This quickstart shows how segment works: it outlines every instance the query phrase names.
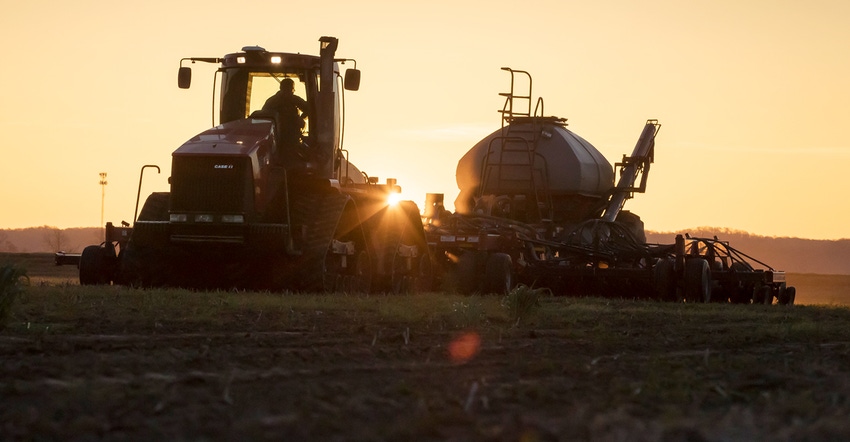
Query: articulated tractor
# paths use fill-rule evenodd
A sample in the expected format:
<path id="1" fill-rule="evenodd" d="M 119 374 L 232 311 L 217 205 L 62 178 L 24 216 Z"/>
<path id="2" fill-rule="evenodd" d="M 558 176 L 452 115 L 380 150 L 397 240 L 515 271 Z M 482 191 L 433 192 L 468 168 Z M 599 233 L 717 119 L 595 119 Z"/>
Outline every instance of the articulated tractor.
<path id="1" fill-rule="evenodd" d="M 395 292 L 429 288 L 431 276 L 431 262 L 418 207 L 410 201 L 392 202 L 401 189 L 394 178 L 381 183 L 349 163 L 347 151 L 341 147 L 343 90 L 358 90 L 361 71 L 349 68 L 342 77 L 338 65 L 352 60 L 334 58 L 339 41 L 332 37 L 320 38 L 320 56 L 267 51 L 254 45 L 220 58 L 189 58 L 181 60 L 178 79 L 179 88 L 190 88 L 192 71 L 185 63 L 218 63 L 215 79 L 217 125 L 189 139 L 173 153 L 169 191 L 149 195 L 132 227 L 107 225 L 105 243 L 86 247 L 79 258 L 81 284 L 125 284 L 144 287 L 235 288 L 302 291 Z"/>

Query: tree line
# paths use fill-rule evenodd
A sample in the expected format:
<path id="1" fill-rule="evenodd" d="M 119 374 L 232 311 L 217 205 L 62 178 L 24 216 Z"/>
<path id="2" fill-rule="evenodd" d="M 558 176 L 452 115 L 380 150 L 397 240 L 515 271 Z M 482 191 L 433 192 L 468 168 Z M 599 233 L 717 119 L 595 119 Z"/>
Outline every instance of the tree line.
<path id="1" fill-rule="evenodd" d="M 850 274 L 850 239 L 834 240 L 815 240 L 785 237 L 770 237 L 757 235 L 746 232 L 722 228 L 699 227 L 694 229 L 677 232 L 657 232 L 647 231 L 647 239 L 648 243 L 673 244 L 677 233 L 688 233 L 694 237 L 712 237 L 717 236 L 719 240 L 729 241 L 731 246 L 777 269 L 793 273 L 834 274 Z M 60 251 L 71 253 L 78 253 L 86 246 L 103 242 L 103 229 L 93 227 L 64 229 L 47 225 L 22 229 L 0 229 L 0 253 L 53 253 Z"/>

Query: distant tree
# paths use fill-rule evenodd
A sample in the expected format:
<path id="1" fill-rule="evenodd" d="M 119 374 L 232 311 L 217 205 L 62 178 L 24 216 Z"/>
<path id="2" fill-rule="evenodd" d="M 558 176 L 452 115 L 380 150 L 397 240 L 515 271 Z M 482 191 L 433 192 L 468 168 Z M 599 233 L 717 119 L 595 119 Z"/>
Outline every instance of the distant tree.
<path id="1" fill-rule="evenodd" d="M 57 227 L 49 226 L 44 226 L 45 231 L 43 237 L 44 242 L 50 251 L 54 252 L 61 251 L 65 251 L 63 248 L 67 247 L 67 239 L 64 230 Z"/>
<path id="2" fill-rule="evenodd" d="M 88 243 L 95 244 L 102 242 L 104 239 L 104 231 L 100 227 L 95 229 L 91 229 L 86 239 Z"/>
<path id="3" fill-rule="evenodd" d="M 18 251 L 16 246 L 9 239 L 8 234 L 5 230 L 0 230 L 0 252 L 13 253 Z"/>

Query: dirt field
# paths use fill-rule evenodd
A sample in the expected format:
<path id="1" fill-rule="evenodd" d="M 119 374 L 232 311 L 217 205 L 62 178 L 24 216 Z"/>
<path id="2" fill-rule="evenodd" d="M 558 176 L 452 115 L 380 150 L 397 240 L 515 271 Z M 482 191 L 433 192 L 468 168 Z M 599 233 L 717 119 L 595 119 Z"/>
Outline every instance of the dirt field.
<path id="1" fill-rule="evenodd" d="M 135 291 L 117 287 L 85 288 L 62 282 L 65 270 L 45 269 L 16 305 L 11 321 L 0 337 L 0 440 L 594 440 L 607 441 L 846 440 L 850 433 L 850 312 L 844 307 L 692 305 L 593 299 L 544 299 L 539 309 L 516 323 L 498 299 L 437 294 L 395 297 L 365 297 Z"/>

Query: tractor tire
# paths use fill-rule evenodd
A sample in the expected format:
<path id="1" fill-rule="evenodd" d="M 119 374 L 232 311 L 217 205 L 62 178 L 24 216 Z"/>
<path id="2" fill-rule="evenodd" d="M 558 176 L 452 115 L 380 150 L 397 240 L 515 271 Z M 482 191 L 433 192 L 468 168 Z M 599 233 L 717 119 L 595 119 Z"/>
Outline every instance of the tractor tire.
<path id="1" fill-rule="evenodd" d="M 168 259 L 161 252 L 148 247 L 141 248 L 134 244 L 130 243 L 122 254 L 119 270 L 119 278 L 122 283 L 133 288 L 149 288 L 175 286 L 175 281 L 179 280 L 178 276 L 185 276 L 176 274 Z"/>
<path id="2" fill-rule="evenodd" d="M 769 290 L 764 290 L 764 286 L 754 285 L 753 288 L 753 292 L 752 296 L 753 304 L 764 304 L 765 300 L 765 293 L 769 292 Z"/>
<path id="3" fill-rule="evenodd" d="M 749 304 L 752 302 L 754 289 L 752 283 L 743 281 L 739 279 L 738 275 L 753 272 L 744 263 L 735 261 L 730 265 L 731 279 L 731 287 L 729 297 L 732 304 Z"/>
<path id="4" fill-rule="evenodd" d="M 138 241 L 145 242 L 136 236 L 136 229 L 121 254 L 121 259 L 118 266 L 119 280 L 130 287 L 147 288 L 165 285 L 172 282 L 172 266 L 166 261 L 164 253 L 158 253 L 149 246 L 141 246 Z M 147 197 L 136 221 L 168 221 L 168 208 L 170 196 L 170 192 L 154 192 Z"/>
<path id="5" fill-rule="evenodd" d="M 653 268 L 653 291 L 658 301 L 672 302 L 677 300 L 677 288 L 675 268 L 675 263 L 673 259 L 663 258 L 657 262 Z"/>
<path id="6" fill-rule="evenodd" d="M 111 280 L 109 269 L 109 259 L 105 252 L 104 247 L 92 245 L 84 248 L 80 257 L 79 268 L 79 279 L 81 285 L 100 285 L 109 284 Z"/>
<path id="7" fill-rule="evenodd" d="M 481 280 L 478 262 L 479 262 L 479 252 L 466 252 L 459 257 L 454 270 L 454 276 L 456 289 L 459 293 L 468 295 L 480 291 Z"/>
<path id="8" fill-rule="evenodd" d="M 780 305 L 786 305 L 787 303 L 787 298 L 786 300 L 787 294 L 786 295 L 787 290 L 787 287 L 785 282 L 779 284 L 779 286 L 776 291 L 776 295 L 777 303 Z"/>
<path id="9" fill-rule="evenodd" d="M 374 273 L 378 275 L 373 283 L 375 291 L 397 294 L 405 294 L 430 290 L 432 275 L 430 254 L 422 225 L 421 216 L 415 204 L 410 201 L 403 201 L 393 208 L 388 208 L 378 215 L 381 219 L 375 229 L 377 235 L 377 253 Z"/>
<path id="10" fill-rule="evenodd" d="M 123 285 L 135 288 L 140 288 L 144 287 L 141 267 L 139 255 L 132 244 L 128 244 L 127 248 L 121 253 L 121 257 L 119 269 L 120 280 Z"/>
<path id="11" fill-rule="evenodd" d="M 485 267 L 485 274 L 483 286 L 483 293 L 488 294 L 507 295 L 513 287 L 513 282 L 512 260 L 509 254 L 502 253 L 492 253 L 487 256 Z"/>
<path id="12" fill-rule="evenodd" d="M 371 288 L 372 263 L 368 252 L 367 252 L 365 247 L 357 253 L 353 269 L 352 269 L 350 274 L 343 277 L 350 279 L 350 284 L 348 284 L 348 291 L 352 293 L 364 294 L 370 292 Z"/>
<path id="13" fill-rule="evenodd" d="M 684 281 L 684 297 L 686 302 L 691 303 L 708 303 L 711 299 L 711 293 L 712 283 L 711 274 L 708 262 L 704 259 L 698 258 L 687 259 L 685 264 Z"/>
<path id="14" fill-rule="evenodd" d="M 402 285 L 400 279 L 403 275 L 401 270 L 402 259 L 398 256 L 403 227 L 395 217 L 396 213 L 384 208 L 372 218 L 370 227 L 368 225 L 369 239 L 373 256 L 372 262 L 373 268 L 373 291 L 383 293 L 397 293 Z"/>
<path id="15" fill-rule="evenodd" d="M 404 262 L 399 263 L 404 266 L 401 270 L 397 270 L 400 259 L 396 257 L 393 264 L 392 285 L 392 294 L 399 294 L 424 293 L 431 290 L 433 278 L 431 260 L 426 250 L 426 255 L 417 257 L 414 261 L 413 266 L 413 270 L 408 271 Z"/>
<path id="16" fill-rule="evenodd" d="M 784 299 L 780 299 L 780 303 L 784 305 L 794 305 L 796 294 L 796 288 L 792 286 L 787 288 L 786 286 Z"/>
<path id="17" fill-rule="evenodd" d="M 293 224 L 308 226 L 301 256 L 294 275 L 286 262 L 287 268 L 280 269 L 281 273 L 293 275 L 293 281 L 286 281 L 279 289 L 293 288 L 298 291 L 314 293 L 368 291 L 371 286 L 372 276 L 370 256 L 366 246 L 366 240 L 354 203 L 350 197 L 334 192 L 307 192 L 293 197 Z M 344 243 L 350 242 L 355 245 L 355 252 L 349 256 L 338 256 L 333 251 L 334 240 Z"/>
<path id="18" fill-rule="evenodd" d="M 772 305 L 774 296 L 773 289 L 771 286 L 765 286 L 761 287 L 760 291 L 761 290 L 763 294 L 761 297 L 762 301 L 763 301 L 764 305 Z"/>
<path id="19" fill-rule="evenodd" d="M 414 283 L 414 293 L 425 293 L 430 292 L 433 288 L 434 278 L 431 257 L 429 253 L 420 257 L 418 275 Z"/>

